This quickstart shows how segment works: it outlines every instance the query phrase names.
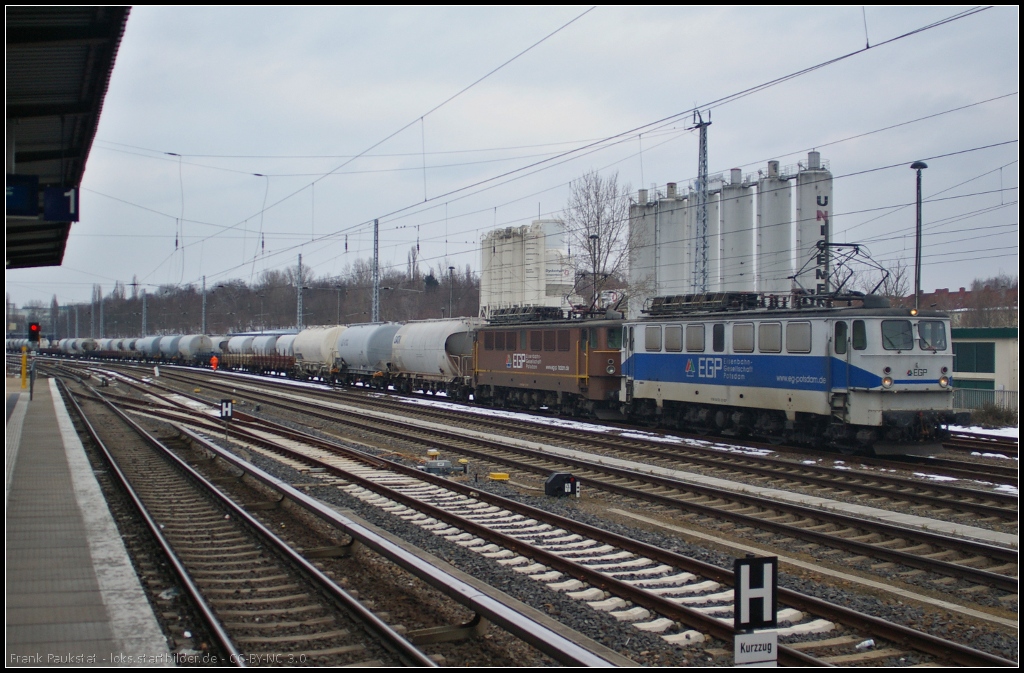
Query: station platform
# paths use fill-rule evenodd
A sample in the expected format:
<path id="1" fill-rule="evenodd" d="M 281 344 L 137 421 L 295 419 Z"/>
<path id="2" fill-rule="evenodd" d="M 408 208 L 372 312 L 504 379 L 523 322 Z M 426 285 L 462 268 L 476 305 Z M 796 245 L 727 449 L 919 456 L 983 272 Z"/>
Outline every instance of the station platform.
<path id="1" fill-rule="evenodd" d="M 29 391 L 20 389 L 21 379 L 6 377 L 5 513 L 6 519 L 6 666 L 64 666 L 173 665 L 174 661 L 165 638 L 142 589 L 54 380 L 37 377 L 31 401 Z"/>

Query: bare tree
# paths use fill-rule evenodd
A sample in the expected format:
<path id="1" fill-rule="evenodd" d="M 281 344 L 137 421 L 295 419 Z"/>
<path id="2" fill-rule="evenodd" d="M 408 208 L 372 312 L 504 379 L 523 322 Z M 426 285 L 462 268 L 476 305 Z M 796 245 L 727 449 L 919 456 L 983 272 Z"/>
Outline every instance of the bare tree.
<path id="1" fill-rule="evenodd" d="M 911 269 L 908 263 L 903 258 L 899 258 L 887 268 L 888 274 L 883 276 L 879 279 L 880 285 L 877 293 L 894 300 L 899 300 L 906 296 L 910 293 Z M 874 285 L 878 285 L 877 281 Z"/>
<path id="2" fill-rule="evenodd" d="M 601 290 L 607 286 L 609 279 L 625 277 L 627 271 L 630 245 L 629 220 L 629 195 L 632 188 L 628 185 L 619 186 L 617 172 L 607 177 L 602 176 L 598 171 L 590 171 L 572 183 L 570 198 L 563 212 L 567 238 L 572 254 L 571 258 L 576 274 L 578 286 L 590 288 L 595 301 Z"/>
<path id="3" fill-rule="evenodd" d="M 957 327 L 1016 327 L 1018 323 L 1018 276 L 1011 277 L 1005 273 L 985 279 L 974 279 L 971 289 L 958 321 Z"/>
<path id="4" fill-rule="evenodd" d="M 914 302 L 910 285 L 912 276 L 912 268 L 902 256 L 886 266 L 869 258 L 867 265 L 862 258 L 853 257 L 861 263 L 850 264 L 850 262 L 834 263 L 831 281 L 833 289 L 840 288 L 844 291 L 859 291 L 865 293 L 872 293 L 889 298 L 894 305 L 902 304 L 907 301 Z"/>

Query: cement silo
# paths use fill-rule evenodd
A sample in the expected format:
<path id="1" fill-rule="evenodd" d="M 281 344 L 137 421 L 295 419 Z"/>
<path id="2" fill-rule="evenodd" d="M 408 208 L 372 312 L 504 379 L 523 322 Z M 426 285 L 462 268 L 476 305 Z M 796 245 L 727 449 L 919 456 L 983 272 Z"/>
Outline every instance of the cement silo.
<path id="1" fill-rule="evenodd" d="M 757 291 L 768 294 L 789 294 L 791 289 L 793 238 L 792 207 L 792 191 L 788 180 L 780 174 L 779 161 L 769 161 L 767 172 L 758 182 L 757 215 Z"/>
<path id="2" fill-rule="evenodd" d="M 720 177 L 716 184 L 712 179 L 712 186 L 718 188 L 709 193 L 707 208 L 707 267 L 707 292 L 719 292 L 721 288 L 721 255 L 720 240 L 722 183 Z"/>
<path id="3" fill-rule="evenodd" d="M 649 296 L 654 296 L 658 285 L 658 275 L 656 250 L 659 243 L 656 212 L 647 206 L 648 190 L 639 190 L 638 202 L 630 205 L 630 229 L 629 238 L 631 245 L 629 252 L 629 281 L 630 291 L 628 311 L 630 317 L 639 316 L 645 299 Z"/>
<path id="4" fill-rule="evenodd" d="M 689 293 L 692 285 L 693 210 L 690 206 L 692 199 L 678 196 L 673 187 L 666 197 L 657 201 L 655 211 L 658 242 L 655 252 L 657 266 L 658 286 L 653 296 L 684 294 Z"/>
<path id="5" fill-rule="evenodd" d="M 831 172 L 821 162 L 820 153 L 813 151 L 808 154 L 807 166 L 800 166 L 796 182 L 797 216 L 795 269 L 799 272 L 793 284 L 794 289 L 800 289 L 815 294 L 824 294 L 828 292 L 829 260 L 828 250 L 821 247 L 830 240 L 830 214 L 833 210 L 832 204 L 833 188 Z"/>
<path id="6" fill-rule="evenodd" d="M 720 238 L 721 260 L 721 290 L 725 292 L 752 292 L 755 286 L 754 271 L 754 194 L 750 184 L 743 181 L 740 169 L 732 169 L 729 184 L 723 186 L 721 201 L 721 227 Z"/>

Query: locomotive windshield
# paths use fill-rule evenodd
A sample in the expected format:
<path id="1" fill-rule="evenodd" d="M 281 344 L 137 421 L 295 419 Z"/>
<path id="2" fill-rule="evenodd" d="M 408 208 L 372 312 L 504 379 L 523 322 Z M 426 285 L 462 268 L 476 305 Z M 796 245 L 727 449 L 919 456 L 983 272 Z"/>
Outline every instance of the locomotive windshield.
<path id="1" fill-rule="evenodd" d="M 946 350 L 947 346 L 945 327 L 944 323 L 940 321 L 927 321 L 923 320 L 918 323 L 919 345 L 922 350 Z"/>
<path id="2" fill-rule="evenodd" d="M 887 350 L 912 350 L 914 341 L 911 322 L 908 320 L 883 320 L 881 325 L 882 333 L 883 348 Z"/>

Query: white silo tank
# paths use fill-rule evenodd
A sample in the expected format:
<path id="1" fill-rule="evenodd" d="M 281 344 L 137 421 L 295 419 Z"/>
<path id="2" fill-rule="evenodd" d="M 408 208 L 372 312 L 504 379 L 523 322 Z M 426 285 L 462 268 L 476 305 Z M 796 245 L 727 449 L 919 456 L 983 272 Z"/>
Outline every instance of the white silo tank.
<path id="1" fill-rule="evenodd" d="M 797 175 L 796 196 L 797 201 L 796 256 L 795 264 L 797 272 L 803 269 L 792 286 L 817 294 L 828 293 L 829 255 L 818 247 L 819 241 L 828 242 L 831 238 L 830 221 L 833 210 L 832 197 L 832 174 L 821 164 L 820 153 L 813 151 L 808 154 L 807 166 L 801 168 Z"/>
<path id="2" fill-rule="evenodd" d="M 498 247 L 499 252 L 497 262 L 499 266 L 498 271 L 498 307 L 503 308 L 510 306 L 511 296 L 511 272 L 510 268 L 513 258 L 513 246 L 512 242 L 513 228 L 507 228 L 504 234 L 500 235 Z"/>
<path id="3" fill-rule="evenodd" d="M 789 294 L 791 287 L 793 238 L 792 207 L 792 191 L 788 181 L 780 178 L 778 161 L 769 161 L 767 175 L 758 181 L 757 217 L 757 291 L 770 294 Z"/>
<path id="4" fill-rule="evenodd" d="M 676 294 L 691 294 L 695 291 L 694 286 L 694 276 L 696 252 L 696 239 L 698 211 L 696 206 L 697 202 L 696 192 L 691 187 L 687 200 L 687 206 L 683 215 L 682 229 L 683 233 L 683 264 L 680 269 L 679 284 Z"/>
<path id="5" fill-rule="evenodd" d="M 520 298 L 523 305 L 534 306 L 543 306 L 544 298 L 546 274 L 546 250 L 547 246 L 545 232 L 539 222 L 535 222 L 524 232 L 523 253 L 523 290 Z"/>
<path id="6" fill-rule="evenodd" d="M 707 210 L 707 243 L 708 247 L 707 254 L 708 267 L 707 292 L 719 292 L 721 288 L 721 260 L 720 237 L 721 211 L 721 191 L 717 191 L 709 195 Z"/>
<path id="7" fill-rule="evenodd" d="M 658 244 L 655 214 L 646 204 L 645 199 L 640 203 L 630 205 L 630 228 L 629 239 L 631 243 L 629 251 L 629 274 L 630 284 L 629 317 L 638 317 L 645 301 L 648 297 L 658 296 L 658 281 L 656 248 Z"/>
<path id="8" fill-rule="evenodd" d="M 489 232 L 482 237 L 481 242 L 480 305 L 481 309 L 486 309 L 488 312 L 493 305 L 493 282 L 492 273 L 494 268 L 493 261 L 495 256 L 494 239 L 493 232 Z"/>
<path id="9" fill-rule="evenodd" d="M 740 169 L 732 169 L 730 184 L 723 186 L 721 205 L 721 290 L 727 292 L 752 292 L 755 286 L 754 269 L 754 196 L 752 186 L 742 183 L 742 175 Z"/>
<path id="10" fill-rule="evenodd" d="M 690 215 L 689 200 L 685 198 L 659 199 L 654 206 L 654 212 L 657 243 L 654 253 L 656 258 L 658 285 L 656 296 L 682 294 L 688 292 L 690 271 L 688 250 L 692 243 L 689 224 Z"/>

